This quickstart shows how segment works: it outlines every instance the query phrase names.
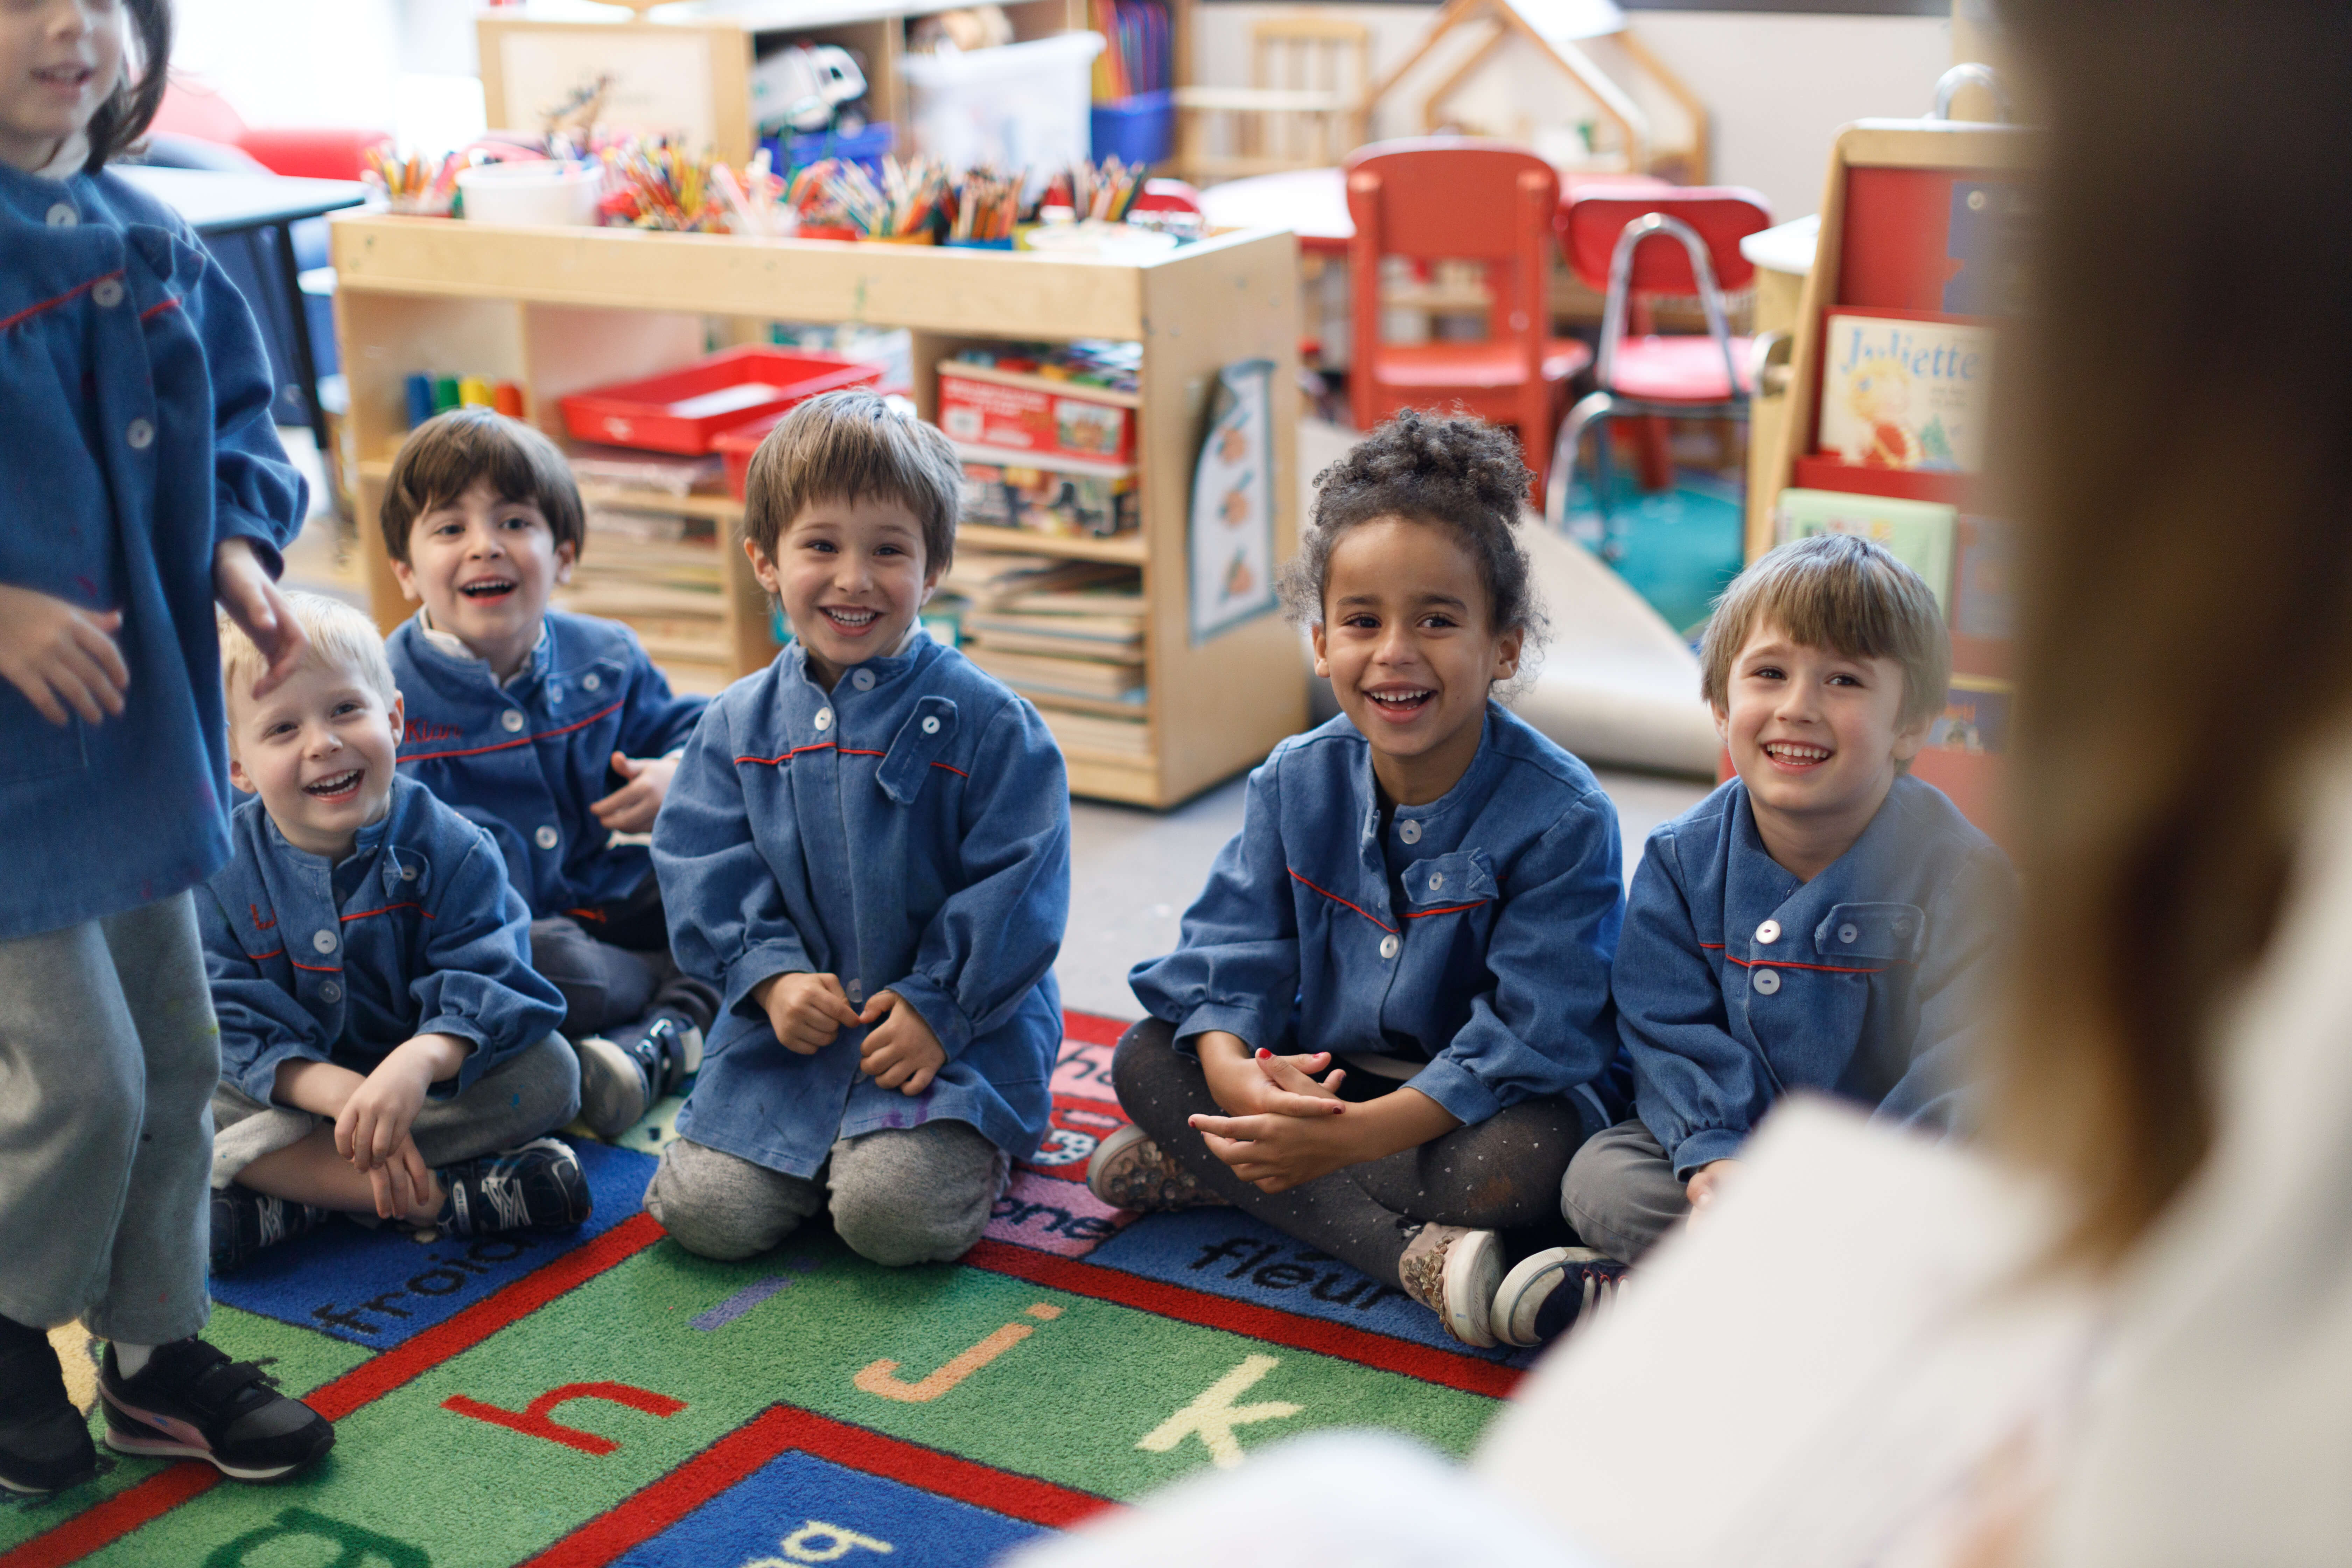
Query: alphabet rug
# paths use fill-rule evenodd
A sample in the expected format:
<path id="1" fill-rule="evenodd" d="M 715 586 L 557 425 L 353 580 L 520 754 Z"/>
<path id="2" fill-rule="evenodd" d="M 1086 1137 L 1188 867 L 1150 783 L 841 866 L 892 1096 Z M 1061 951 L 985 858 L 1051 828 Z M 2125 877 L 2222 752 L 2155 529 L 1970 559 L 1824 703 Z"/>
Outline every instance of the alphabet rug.
<path id="1" fill-rule="evenodd" d="M 51 1499 L 0 1502 L 0 1568 L 89 1563 L 116 1568 L 779 1568 L 787 1563 L 974 1564 L 1205 1467 L 1236 1466 L 1252 1448 L 1316 1427 L 1383 1426 L 1456 1455 L 1470 1447 L 1529 1357 L 1467 1352 L 1401 1293 L 1228 1208 L 1143 1217 L 1101 1205 L 1083 1184 L 1095 1144 L 1124 1120 L 1109 1084 L 1118 1021 L 1072 1013 L 1055 1080 L 1053 1127 L 998 1203 L 986 1238 L 957 1264 L 888 1270 L 864 1261 L 814 1226 L 765 1256 L 728 1265 L 688 1255 L 638 1206 L 676 1102 L 611 1145 L 576 1140 L 594 1195 L 594 1217 L 576 1233 L 430 1240 L 337 1222 L 216 1281 L 213 1342 L 267 1370 L 338 1424 L 336 1449 L 312 1470 L 273 1487 L 225 1482 L 208 1465 L 103 1457 L 98 1479 Z M 89 1340 L 59 1330 L 78 1398 L 88 1398 Z"/>

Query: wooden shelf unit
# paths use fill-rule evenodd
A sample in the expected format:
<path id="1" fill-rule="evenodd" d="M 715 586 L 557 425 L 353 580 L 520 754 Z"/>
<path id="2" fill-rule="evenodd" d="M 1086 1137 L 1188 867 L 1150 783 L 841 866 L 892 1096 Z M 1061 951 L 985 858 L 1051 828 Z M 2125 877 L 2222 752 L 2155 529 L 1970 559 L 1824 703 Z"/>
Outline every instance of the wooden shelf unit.
<path id="1" fill-rule="evenodd" d="M 959 531 L 961 544 L 1139 565 L 1148 607 L 1145 641 L 1149 752 L 1139 757 L 1065 742 L 1073 794 L 1158 807 L 1172 805 L 1253 764 L 1307 720 L 1304 682 L 1286 678 L 1298 659 L 1294 632 L 1273 613 L 1195 644 L 1189 626 L 1188 510 L 1192 471 L 1218 369 L 1241 359 L 1274 361 L 1276 398 L 1297 380 L 1297 243 L 1289 232 L 1245 230 L 1197 242 L 1148 261 L 597 229 L 526 228 L 359 214 L 332 224 L 338 330 L 350 393 L 362 519 L 376 516 L 391 459 L 406 430 L 404 377 L 415 373 L 517 381 L 533 423 L 561 439 L 559 397 L 591 386 L 673 369 L 746 328 L 771 321 L 859 322 L 912 330 L 915 397 L 926 418 L 937 416 L 937 364 L 964 348 L 991 342 L 1109 338 L 1143 342 L 1136 426 L 1141 529 L 1112 539 L 1067 538 L 972 524 Z M 593 504 L 709 516 L 721 524 L 728 635 L 739 675 L 772 658 L 766 601 L 740 555 L 739 505 L 719 498 L 645 496 L 626 501 L 601 485 L 584 492 Z M 1296 423 L 1276 419 L 1276 559 L 1297 547 Z M 361 529 L 374 616 L 388 630 L 406 613 L 376 528 Z"/>

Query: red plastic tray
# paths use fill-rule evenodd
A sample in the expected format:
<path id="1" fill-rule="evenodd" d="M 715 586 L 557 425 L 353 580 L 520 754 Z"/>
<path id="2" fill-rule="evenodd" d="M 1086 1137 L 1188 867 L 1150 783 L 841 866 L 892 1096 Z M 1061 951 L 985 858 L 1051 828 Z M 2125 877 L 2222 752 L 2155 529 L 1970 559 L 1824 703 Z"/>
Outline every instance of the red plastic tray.
<path id="1" fill-rule="evenodd" d="M 650 378 L 592 389 L 559 400 L 567 432 L 580 440 L 684 455 L 702 455 L 714 449 L 715 437 L 754 421 L 776 418 L 798 402 L 826 392 L 879 382 L 884 366 L 835 355 L 751 346 L 722 351 L 683 369 Z"/>

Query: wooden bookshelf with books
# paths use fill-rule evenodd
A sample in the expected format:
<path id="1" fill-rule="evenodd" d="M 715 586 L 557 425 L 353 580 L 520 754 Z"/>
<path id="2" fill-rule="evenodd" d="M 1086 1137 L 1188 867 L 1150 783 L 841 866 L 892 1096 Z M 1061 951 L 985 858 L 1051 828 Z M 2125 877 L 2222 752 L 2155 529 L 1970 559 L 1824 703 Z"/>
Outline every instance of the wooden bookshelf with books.
<path id="1" fill-rule="evenodd" d="M 741 504 L 709 486 L 625 481 L 594 467 L 611 452 L 569 440 L 557 405 L 568 394 L 686 366 L 719 344 L 759 339 L 771 321 L 905 327 L 912 335 L 912 394 L 925 417 L 940 418 L 940 364 L 1004 344 L 1100 341 L 1137 344 L 1132 391 L 1054 384 L 1124 411 L 1131 430 L 1132 498 L 1114 531 L 1096 532 L 1083 495 L 1077 532 L 977 521 L 960 529 L 956 576 L 965 580 L 990 558 L 1016 557 L 1042 576 L 970 602 L 969 655 L 1037 701 L 1066 752 L 1074 795 L 1170 806 L 1252 765 L 1307 720 L 1303 687 L 1261 678 L 1297 660 L 1294 635 L 1272 614 L 1198 640 L 1190 631 L 1187 519 L 1194 462 L 1220 368 L 1242 360 L 1272 359 L 1276 387 L 1296 381 L 1297 243 L 1287 232 L 1246 231 L 1213 237 L 1144 261 L 604 229 L 535 229 L 362 214 L 333 224 L 338 326 L 352 404 L 348 434 L 363 516 L 373 516 L 407 422 L 403 385 L 410 374 L 473 375 L 521 386 L 528 417 L 563 445 L 588 478 L 589 543 L 563 604 L 631 622 L 679 686 L 709 690 L 774 657 L 773 620 L 740 551 Z M 1276 558 L 1296 548 L 1295 427 L 1280 421 L 1274 439 Z M 373 529 L 362 530 L 374 611 L 388 628 L 406 612 Z"/>

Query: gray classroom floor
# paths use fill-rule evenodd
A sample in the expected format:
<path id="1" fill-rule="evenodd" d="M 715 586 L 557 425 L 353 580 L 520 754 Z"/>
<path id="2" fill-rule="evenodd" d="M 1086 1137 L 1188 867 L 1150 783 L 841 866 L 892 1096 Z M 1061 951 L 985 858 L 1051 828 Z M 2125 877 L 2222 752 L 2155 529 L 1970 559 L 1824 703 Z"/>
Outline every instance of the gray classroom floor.
<path id="1" fill-rule="evenodd" d="M 1073 803 L 1073 877 L 1071 917 L 1056 969 L 1065 1007 L 1127 1020 L 1141 1011 L 1126 984 L 1125 974 L 1135 963 L 1167 952 L 1175 945 L 1181 914 L 1200 889 L 1214 855 L 1240 826 L 1244 783 L 1238 777 L 1182 806 L 1164 813 L 1084 801 Z M 1629 879 L 1650 830 L 1696 804 L 1710 787 L 1702 782 L 1621 772 L 1599 772 L 1598 777 L 1617 805 L 1624 844 L 1624 868 Z"/>

